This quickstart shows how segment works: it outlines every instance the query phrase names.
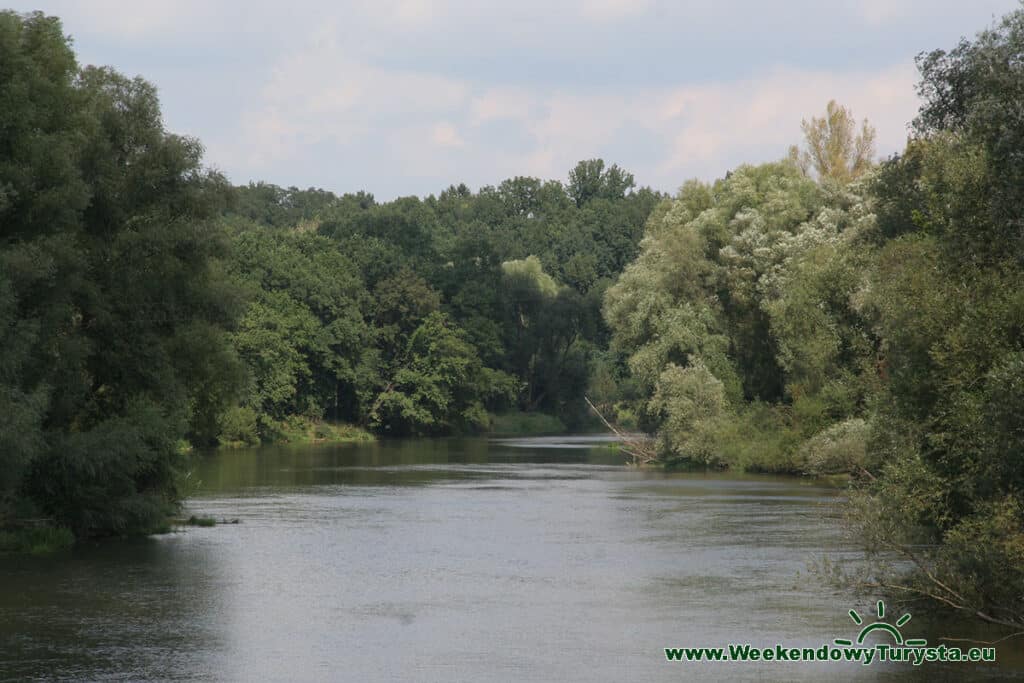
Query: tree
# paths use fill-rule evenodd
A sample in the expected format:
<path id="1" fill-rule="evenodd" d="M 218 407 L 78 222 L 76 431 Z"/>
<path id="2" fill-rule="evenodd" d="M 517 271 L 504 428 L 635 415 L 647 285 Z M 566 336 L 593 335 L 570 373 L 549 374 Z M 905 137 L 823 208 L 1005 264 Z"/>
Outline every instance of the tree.
<path id="1" fill-rule="evenodd" d="M 741 167 L 713 185 L 688 182 L 676 198 L 651 214 L 639 255 L 605 294 L 604 314 L 612 333 L 612 349 L 625 355 L 640 397 L 638 411 L 643 425 L 658 432 L 661 452 L 667 462 L 710 463 L 764 469 L 800 471 L 807 456 L 797 448 L 802 440 L 864 411 L 874 348 L 864 320 L 851 302 L 861 287 L 874 233 L 874 215 L 859 186 L 816 183 L 789 161 Z"/>
<path id="2" fill-rule="evenodd" d="M 428 282 L 408 268 L 404 268 L 393 276 L 379 282 L 374 289 L 372 314 L 377 331 L 378 341 L 387 355 L 397 354 L 405 345 L 408 338 L 426 317 L 439 309 L 441 302 L 438 292 L 433 289 Z"/>
<path id="3" fill-rule="evenodd" d="M 453 429 L 478 429 L 486 426 L 488 418 L 484 403 L 495 398 L 508 397 L 513 391 L 513 380 L 503 373 L 485 368 L 461 331 L 443 313 L 430 313 L 412 334 L 398 360 L 388 382 L 370 409 L 370 424 L 397 434 L 444 433 Z"/>
<path id="4" fill-rule="evenodd" d="M 924 597 L 982 619 L 1019 629 L 1024 623 L 1024 432 L 1024 295 L 1024 252 L 1020 226 L 1024 197 L 1020 187 L 1020 142 L 1024 140 L 1024 124 L 1019 107 L 1024 75 L 1019 57 L 1024 40 L 1024 11 L 1018 10 L 972 41 L 962 41 L 952 52 L 936 51 L 918 58 L 924 104 L 914 126 L 917 134 L 903 155 L 886 163 L 874 186 L 881 199 L 880 235 L 890 238 L 881 247 L 862 305 L 881 340 L 886 381 L 877 398 L 870 445 L 877 458 L 873 479 L 860 490 L 853 519 L 870 551 L 897 552 L 913 569 L 880 560 L 876 573 L 878 583 L 900 593 Z"/>
<path id="5" fill-rule="evenodd" d="M 801 151 L 795 146 L 790 149 L 790 157 L 801 165 L 806 173 L 813 168 L 819 179 L 847 183 L 862 175 L 871 165 L 875 152 L 874 143 L 877 131 L 864 119 L 858 133 L 855 118 L 849 109 L 831 100 L 827 104 L 825 117 L 812 117 L 810 121 L 804 120 L 801 125 L 805 138 L 806 148 Z"/>
<path id="6" fill-rule="evenodd" d="M 38 13 L 24 16 L 4 11 L 0 18 L 0 97 L 8 106 L 0 107 L 0 195 L 0 314 L 11 353 L 0 376 L 0 401 L 16 402 L 15 419 L 0 438 L 6 473 L 0 503 L 23 514 L 44 515 L 81 536 L 143 532 L 161 525 L 178 500 L 179 442 L 186 435 L 199 444 L 212 437 L 212 416 L 231 403 L 241 380 L 240 368 L 227 342 L 227 330 L 239 312 L 240 295 L 220 266 L 227 245 L 213 219 L 225 204 L 225 179 L 202 168 L 199 143 L 165 132 L 154 87 L 103 68 L 79 69 L 58 21 Z"/>
<path id="7" fill-rule="evenodd" d="M 620 199 L 636 185 L 633 175 L 624 171 L 614 164 L 606 169 L 603 159 L 590 159 L 584 161 L 580 161 L 569 174 L 568 193 L 578 207 L 582 207 L 587 202 L 595 198 Z"/>
<path id="8" fill-rule="evenodd" d="M 359 415 L 359 393 L 370 390 L 364 384 L 363 363 L 374 361 L 367 349 L 374 335 L 364 318 L 370 299 L 355 265 L 341 253 L 331 239 L 303 232 L 258 229 L 242 231 L 234 237 L 230 271 L 250 289 L 252 300 L 232 338 L 235 349 L 247 365 L 252 382 L 244 405 L 256 411 L 262 435 L 267 438 L 276 433 L 277 424 L 292 414 L 316 420 L 326 417 L 357 419 Z"/>

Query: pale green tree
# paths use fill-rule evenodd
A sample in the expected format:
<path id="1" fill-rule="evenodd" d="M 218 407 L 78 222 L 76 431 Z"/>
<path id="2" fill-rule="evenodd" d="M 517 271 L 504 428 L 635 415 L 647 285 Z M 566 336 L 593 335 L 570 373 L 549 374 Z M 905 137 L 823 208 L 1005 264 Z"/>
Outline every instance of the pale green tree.
<path id="1" fill-rule="evenodd" d="M 802 122 L 805 146 L 802 150 L 795 146 L 790 148 L 790 157 L 797 162 L 805 172 L 813 171 L 820 180 L 832 180 L 841 183 L 847 183 L 859 177 L 871 167 L 875 153 L 876 131 L 865 118 L 859 127 L 850 109 L 830 99 L 823 117 L 813 117 Z"/>

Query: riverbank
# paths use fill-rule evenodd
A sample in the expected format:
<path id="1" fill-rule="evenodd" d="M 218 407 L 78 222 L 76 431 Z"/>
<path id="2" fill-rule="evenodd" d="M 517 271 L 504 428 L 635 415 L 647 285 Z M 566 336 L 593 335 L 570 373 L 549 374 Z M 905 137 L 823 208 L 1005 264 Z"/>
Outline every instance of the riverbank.
<path id="1" fill-rule="evenodd" d="M 71 548 L 75 542 L 75 538 L 71 531 L 65 528 L 46 525 L 40 525 L 5 529 L 0 531 L 0 554 L 48 555 Z"/>
<path id="2" fill-rule="evenodd" d="M 251 419 L 252 425 L 240 428 L 235 425 L 221 437 L 219 447 L 232 449 L 263 445 L 286 444 L 316 444 L 365 443 L 377 440 L 378 436 L 369 430 L 349 423 L 319 420 L 298 416 L 290 416 L 278 421 L 264 421 L 258 430 L 254 414 Z M 488 428 L 481 434 L 491 436 L 533 436 L 565 434 L 568 430 L 564 422 L 554 415 L 536 412 L 507 412 L 499 414 L 490 414 Z"/>
<path id="3" fill-rule="evenodd" d="M 299 416 L 290 416 L 280 421 L 268 422 L 263 425 L 264 439 L 260 439 L 255 428 L 245 433 L 243 438 L 221 438 L 220 448 L 238 448 L 255 446 L 261 444 L 273 444 L 362 443 L 374 441 L 377 437 L 366 429 L 348 423 L 317 420 Z"/>

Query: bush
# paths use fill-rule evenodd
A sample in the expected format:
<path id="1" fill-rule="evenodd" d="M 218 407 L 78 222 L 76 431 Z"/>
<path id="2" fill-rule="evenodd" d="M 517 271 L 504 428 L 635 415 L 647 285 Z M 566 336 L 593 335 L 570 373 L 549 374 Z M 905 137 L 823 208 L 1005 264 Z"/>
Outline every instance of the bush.
<path id="1" fill-rule="evenodd" d="M 375 437 L 369 432 L 355 425 L 315 420 L 307 417 L 294 415 L 277 422 L 264 417 L 261 421 L 261 432 L 264 436 L 264 440 L 270 442 L 308 443 L 328 442 L 332 443 L 373 441 Z"/>
<path id="2" fill-rule="evenodd" d="M 257 424 L 257 415 L 253 408 L 237 406 L 229 409 L 222 414 L 220 420 L 220 432 L 218 436 L 218 442 L 223 446 L 241 446 L 258 444 L 260 440 Z"/>
<path id="3" fill-rule="evenodd" d="M 620 401 L 614 404 L 614 421 L 617 427 L 623 430 L 634 431 L 639 430 L 640 419 L 635 407 L 631 402 L 625 401 Z"/>
<path id="4" fill-rule="evenodd" d="M 806 473 L 817 475 L 823 475 L 860 472 L 866 464 L 867 454 L 867 443 L 870 432 L 869 424 L 862 419 L 853 418 L 826 428 L 804 443 L 799 450 L 797 458 Z"/>
<path id="5" fill-rule="evenodd" d="M 721 420 L 712 437 L 720 461 L 731 468 L 746 471 L 793 473 L 800 471 L 795 455 L 800 439 L 799 433 L 791 426 L 788 413 L 785 408 L 759 402 L 755 403 Z"/>
<path id="6" fill-rule="evenodd" d="M 719 453 L 714 435 L 728 407 L 723 383 L 714 376 L 703 364 L 699 362 L 685 368 L 671 364 L 663 371 L 658 379 L 656 390 L 648 405 L 650 412 L 664 416 L 663 426 L 658 436 L 657 448 L 669 463 L 680 462 L 718 464 Z"/>

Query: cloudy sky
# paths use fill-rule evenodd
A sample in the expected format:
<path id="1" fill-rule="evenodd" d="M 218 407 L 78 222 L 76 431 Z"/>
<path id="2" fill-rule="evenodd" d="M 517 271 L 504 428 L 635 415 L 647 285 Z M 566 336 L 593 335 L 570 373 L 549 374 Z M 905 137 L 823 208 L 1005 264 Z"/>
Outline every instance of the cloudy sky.
<path id="1" fill-rule="evenodd" d="M 37 9 L 62 17 L 82 63 L 112 65 L 127 75 L 142 75 L 159 87 L 167 129 L 199 137 L 207 148 L 206 161 L 237 183 L 258 180 L 344 192 L 365 189 L 381 199 L 437 192 L 460 181 L 477 188 L 518 174 L 562 179 L 578 159 L 600 156 L 635 173 L 638 183 L 673 192 L 687 178 L 713 179 L 739 163 L 775 159 L 800 138 L 800 119 L 819 113 L 833 97 L 876 125 L 881 154 L 899 150 L 916 109 L 914 56 L 921 51 L 951 46 L 1019 5 L 1015 0 L 523 0 L 503 3 L 411 0 L 254 2 L 199 0 L 41 0 L 12 3 L 19 12 Z"/>

